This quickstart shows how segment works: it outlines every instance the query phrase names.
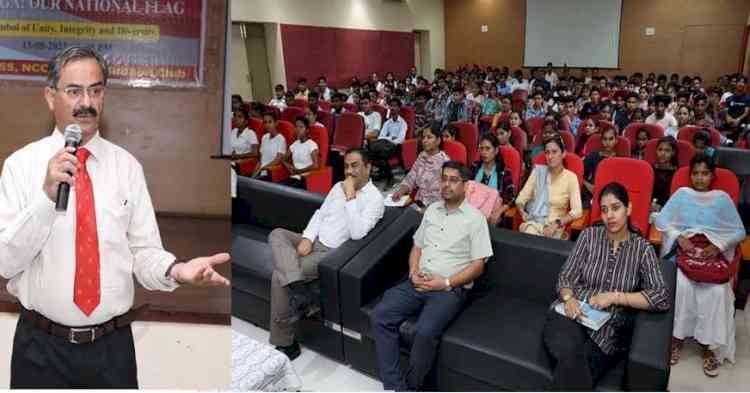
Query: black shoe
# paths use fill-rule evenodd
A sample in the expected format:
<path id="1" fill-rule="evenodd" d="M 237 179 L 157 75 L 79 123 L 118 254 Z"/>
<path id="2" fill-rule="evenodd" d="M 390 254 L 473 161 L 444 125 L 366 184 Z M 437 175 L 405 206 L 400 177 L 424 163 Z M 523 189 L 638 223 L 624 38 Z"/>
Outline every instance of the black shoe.
<path id="1" fill-rule="evenodd" d="M 290 313 L 287 317 L 279 318 L 275 321 L 278 323 L 287 325 L 295 323 L 301 319 L 311 318 L 320 311 L 320 307 L 315 296 L 305 283 L 300 281 L 288 285 L 289 293 Z"/>
<path id="2" fill-rule="evenodd" d="M 297 358 L 301 354 L 301 350 L 298 342 L 295 340 L 291 345 L 287 346 L 276 346 L 276 350 L 277 350 L 283 353 L 292 361 Z"/>

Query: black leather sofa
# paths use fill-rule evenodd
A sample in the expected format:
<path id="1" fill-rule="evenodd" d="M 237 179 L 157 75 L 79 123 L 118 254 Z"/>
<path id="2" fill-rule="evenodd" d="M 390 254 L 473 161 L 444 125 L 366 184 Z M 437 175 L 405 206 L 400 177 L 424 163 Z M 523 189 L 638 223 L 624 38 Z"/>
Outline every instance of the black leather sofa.
<path id="1" fill-rule="evenodd" d="M 489 263 L 477 291 L 444 334 L 434 368 L 427 380 L 429 389 L 453 391 L 542 390 L 548 388 L 552 378 L 551 365 L 542 342 L 542 332 L 546 311 L 555 296 L 554 290 L 558 273 L 573 246 L 570 242 L 542 238 L 502 229 L 490 229 L 495 256 Z M 355 368 L 378 378 L 374 343 L 369 331 L 369 316 L 385 290 L 405 277 L 413 234 L 419 223 L 418 217 L 406 214 L 371 243 L 340 271 L 340 280 L 342 321 L 344 329 L 344 352 L 346 360 Z M 669 357 L 674 311 L 664 313 L 637 312 L 630 355 L 599 383 L 598 390 L 666 390 L 670 374 Z M 403 361 L 407 357 L 416 319 L 411 319 L 400 326 Z M 661 266 L 673 298 L 676 269 L 673 264 L 663 261 Z"/>
<path id="2" fill-rule="evenodd" d="M 270 282 L 273 269 L 272 257 L 267 235 L 275 228 L 284 228 L 301 233 L 314 213 L 323 204 L 324 196 L 294 188 L 240 176 L 237 183 L 238 202 L 243 217 L 236 217 L 232 226 L 233 243 L 232 248 L 232 315 L 268 330 L 270 319 Z M 388 208 L 381 220 L 364 239 L 346 242 L 321 261 L 319 268 L 319 278 L 314 289 L 319 292 L 321 301 L 321 319 L 306 320 L 298 323 L 297 338 L 305 345 L 320 353 L 340 361 L 344 360 L 340 329 L 341 325 L 339 307 L 340 303 L 339 270 L 404 212 L 399 209 Z"/>

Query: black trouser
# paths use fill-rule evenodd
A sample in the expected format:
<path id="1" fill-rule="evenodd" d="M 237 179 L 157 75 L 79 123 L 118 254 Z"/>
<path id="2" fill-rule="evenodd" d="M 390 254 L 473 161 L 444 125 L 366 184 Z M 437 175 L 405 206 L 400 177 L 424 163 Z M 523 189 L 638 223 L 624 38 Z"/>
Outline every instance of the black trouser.
<path id="1" fill-rule="evenodd" d="M 553 372 L 553 382 L 550 390 L 557 391 L 592 391 L 601 378 L 618 363 L 620 357 L 605 354 L 593 340 L 588 336 L 587 328 L 574 321 L 559 314 L 553 310 L 549 310 L 547 316 L 543 333 L 545 347 L 556 365 Z"/>
<path id="2" fill-rule="evenodd" d="M 371 318 L 372 335 L 375 340 L 378 365 L 381 377 L 385 390 L 421 390 L 426 376 L 433 365 L 442 334 L 447 326 L 461 309 L 467 298 L 466 289 L 456 288 L 450 291 L 417 292 L 409 280 L 405 280 L 398 285 L 388 290 L 376 307 Z M 399 327 L 409 316 L 419 315 L 415 328 L 415 335 L 409 358 L 409 367 L 406 375 L 402 374 L 399 365 L 400 350 L 399 337 Z"/>
<path id="3" fill-rule="evenodd" d="M 372 141 L 368 144 L 368 148 L 372 156 L 373 162 L 377 165 L 381 172 L 381 175 L 386 179 L 392 179 L 393 176 L 390 165 L 388 161 L 392 156 L 396 154 L 398 150 L 398 146 L 386 139 L 379 139 Z"/>
<path id="4" fill-rule="evenodd" d="M 17 325 L 13 345 L 11 368 L 10 388 L 76 388 L 97 389 L 101 388 L 138 389 L 137 370 L 134 342 L 130 326 L 118 329 L 88 344 L 73 344 L 62 338 L 50 334 L 37 327 L 21 316 Z"/>

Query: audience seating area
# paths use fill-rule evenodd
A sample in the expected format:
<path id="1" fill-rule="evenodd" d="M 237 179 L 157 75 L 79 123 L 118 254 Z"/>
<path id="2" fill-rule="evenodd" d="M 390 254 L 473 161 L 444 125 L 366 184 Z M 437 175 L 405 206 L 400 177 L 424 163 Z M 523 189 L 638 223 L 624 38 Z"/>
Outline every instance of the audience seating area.
<path id="1" fill-rule="evenodd" d="M 518 233 L 521 217 L 512 204 L 498 227 L 489 228 L 495 254 L 472 292 L 471 300 L 445 332 L 427 388 L 438 390 L 541 390 L 549 387 L 552 369 L 542 344 L 542 329 L 547 308 L 555 296 L 556 276 L 575 243 Z M 321 149 L 321 169 L 306 175 L 307 191 L 238 176 L 238 196 L 244 212 L 233 229 L 233 315 L 267 329 L 268 325 L 272 261 L 266 236 L 276 227 L 301 232 L 331 187 L 342 178 L 343 154 L 349 148 L 366 146 L 365 121 L 356 104 L 347 103 L 345 113 L 333 116 L 330 103 L 321 100 L 317 118 L 325 127 L 312 127 L 311 137 Z M 406 278 L 413 235 L 422 217 L 412 209 L 387 208 L 384 219 L 362 240 L 346 242 L 320 264 L 318 285 L 322 310 L 320 318 L 298 324 L 298 338 L 302 344 L 378 379 L 374 344 L 368 320 L 383 292 Z M 599 162 L 594 179 L 594 202 L 605 185 L 616 180 L 627 188 L 632 204 L 631 224 L 658 249 L 662 237 L 650 220 L 659 139 L 675 134 L 680 163 L 671 183 L 671 192 L 689 184 L 689 162 L 703 147 L 693 139 L 698 132 L 708 132 L 718 167 L 712 189 L 724 189 L 734 200 L 750 235 L 750 150 L 745 147 L 746 130 L 733 145 L 728 136 L 736 138 L 724 123 L 709 127 L 694 125 L 692 99 L 712 91 L 727 92 L 732 86 L 690 90 L 690 122 L 666 129 L 650 120 L 657 88 L 643 84 L 640 88 L 649 91 L 648 100 L 637 104 L 643 118 L 622 124 L 616 113 L 599 112 L 576 120 L 594 119 L 599 130 L 610 127 L 618 132 L 614 155 Z M 524 119 L 533 88 L 515 88 L 510 95 L 512 110 L 520 113 L 522 125 L 510 127 L 511 139 L 498 153 L 510 170 L 516 194 L 521 190 L 534 165 L 546 164 L 545 153 L 535 153 L 543 142 L 545 122 L 553 119 L 566 148 L 564 167 L 576 174 L 580 188 L 584 188 L 584 160 L 588 154 L 604 149 L 600 134 L 580 135 L 584 123 L 572 122 L 557 105 L 550 92 L 544 92 L 546 115 Z M 636 321 L 629 356 L 601 381 L 597 390 L 665 390 L 669 381 L 673 309 L 667 313 L 634 312 Z M 456 129 L 455 140 L 443 140 L 443 149 L 450 158 L 469 165 L 481 159 L 477 148 L 481 132 L 496 132 L 492 118 L 474 104 L 467 109 L 469 121 L 458 121 L 437 110 L 428 114 L 409 97 L 400 97 L 406 103 L 399 111 L 407 126 L 406 138 L 388 164 L 411 170 L 421 150 L 420 129 L 435 118 Z M 486 80 L 463 67 L 447 84 L 445 74 L 426 88 L 439 90 L 431 101 L 452 100 L 450 86 L 469 86 Z M 750 283 L 746 276 L 750 267 L 750 236 L 738 248 L 737 258 L 744 259 L 734 281 L 738 307 L 743 307 Z M 279 130 L 290 145 L 293 141 L 293 122 L 308 102 L 298 99 L 280 113 Z M 582 216 L 566 227 L 570 240 L 600 219 L 600 207 L 595 202 Z M 600 96 L 622 115 L 624 108 L 614 108 L 614 97 L 628 91 L 605 78 Z M 407 359 L 414 334 L 414 319 L 401 325 L 402 357 Z M 662 261 L 661 266 L 673 298 L 676 272 L 673 262 Z M 712 115 L 719 123 L 726 112 L 726 103 L 713 102 Z M 578 112 L 591 100 L 579 91 L 572 95 Z M 648 129 L 649 139 L 643 151 L 635 151 L 641 129 Z M 261 120 L 251 117 L 249 126 L 260 139 L 264 131 Z M 289 175 L 281 168 L 271 168 L 272 182 L 279 183 Z M 388 108 L 373 101 L 372 108 L 385 121 Z M 251 173 L 253 161 L 240 163 L 240 175 Z M 378 102 L 390 104 L 382 91 L 377 91 Z M 512 116 L 503 108 L 501 124 Z M 669 84 L 683 93 L 689 87 Z M 583 83 L 571 77 L 571 84 Z"/>
<path id="2" fill-rule="evenodd" d="M 491 228 L 490 232 L 495 255 L 488 263 L 486 271 L 472 291 L 471 300 L 446 331 L 429 383 L 431 388 L 442 390 L 541 390 L 551 382 L 551 367 L 542 344 L 542 329 L 547 308 L 556 295 L 554 290 L 558 273 L 574 243 L 522 234 L 505 229 Z M 377 369 L 372 338 L 369 334 L 369 315 L 383 292 L 406 277 L 413 235 L 422 217 L 411 209 L 388 209 L 383 219 L 365 239 L 345 243 L 320 264 L 319 290 L 322 309 L 321 320 L 308 320 L 300 324 L 297 331 L 302 344 L 377 378 Z M 248 207 L 249 214 L 233 227 L 233 315 L 262 327 L 268 328 L 271 260 L 267 237 L 272 228 L 281 227 L 300 232 L 322 199 L 319 195 L 253 179 L 239 178 L 238 196 Z M 602 390 L 665 390 L 669 379 L 669 349 L 673 317 L 671 313 L 637 312 L 632 348 L 627 358 L 605 377 L 598 388 Z M 407 357 L 415 320 L 402 324 L 403 354 Z M 674 264 L 664 261 L 661 266 L 673 294 L 675 275 Z M 273 209 L 280 203 L 294 208 Z"/>

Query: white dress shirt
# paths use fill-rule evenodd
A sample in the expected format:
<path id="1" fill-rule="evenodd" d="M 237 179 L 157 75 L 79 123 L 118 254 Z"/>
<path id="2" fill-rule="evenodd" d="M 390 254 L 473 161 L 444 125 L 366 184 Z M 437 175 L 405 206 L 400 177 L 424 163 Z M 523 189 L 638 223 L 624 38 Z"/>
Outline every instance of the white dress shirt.
<path id="1" fill-rule="evenodd" d="M 645 124 L 657 124 L 661 126 L 665 131 L 667 135 L 672 136 L 676 138 L 678 127 L 677 119 L 669 113 L 665 113 L 661 119 L 657 119 L 655 112 L 645 119 Z"/>
<path id="2" fill-rule="evenodd" d="M 100 324 L 132 309 L 134 297 L 133 274 L 146 289 L 170 291 L 177 287 L 176 283 L 165 276 L 167 268 L 176 258 L 164 250 L 142 167 L 130 153 L 102 138 L 98 133 L 85 146 L 92 154 L 85 165 L 92 181 L 99 241 L 101 300 L 97 308 L 87 317 L 73 302 L 74 280 L 76 265 L 75 247 L 76 219 L 76 205 L 75 190 L 71 186 L 67 212 L 56 212 L 54 204 L 43 191 L 48 162 L 64 145 L 63 135 L 56 129 L 52 135 L 23 147 L 6 159 L 0 179 L 0 275 L 10 280 L 7 286 L 9 292 L 18 299 L 25 308 L 36 311 L 55 322 L 69 326 L 80 326 Z"/>
<path id="3" fill-rule="evenodd" d="M 279 134 L 272 138 L 270 133 L 266 133 L 262 138 L 260 150 L 260 163 L 261 167 L 265 166 L 272 162 L 276 158 L 279 153 L 283 155 L 286 153 L 287 147 L 285 137 Z"/>
<path id="4" fill-rule="evenodd" d="M 233 128 L 231 134 L 231 145 L 233 150 L 235 154 L 249 154 L 252 150 L 252 146 L 258 144 L 258 140 L 256 135 L 254 131 L 248 128 L 245 128 L 242 133 L 238 135 L 238 128 Z"/>
<path id="5" fill-rule="evenodd" d="M 274 98 L 270 100 L 268 105 L 274 107 L 275 107 L 282 111 L 286 109 L 287 107 L 286 101 L 285 98 Z"/>
<path id="6" fill-rule="evenodd" d="M 360 115 L 364 117 L 365 123 L 365 136 L 369 132 L 379 132 L 381 128 L 381 123 L 382 121 L 380 113 L 376 112 L 377 111 L 372 111 L 369 115 L 364 112 L 359 112 Z"/>
<path id="7" fill-rule="evenodd" d="M 382 129 L 379 135 L 378 139 L 384 139 L 388 140 L 397 145 L 403 143 L 407 132 L 408 126 L 405 120 L 399 115 L 396 121 L 389 117 L 387 121 L 383 124 Z"/>
<path id="8" fill-rule="evenodd" d="M 374 227 L 384 214 L 384 203 L 383 196 L 370 180 L 364 187 L 356 192 L 355 198 L 347 202 L 343 188 L 343 182 L 337 183 L 327 195 L 321 207 L 316 211 L 302 234 L 303 237 L 314 242 L 317 238 L 326 246 L 330 248 L 336 248 L 349 239 L 356 240 L 363 238 Z"/>

